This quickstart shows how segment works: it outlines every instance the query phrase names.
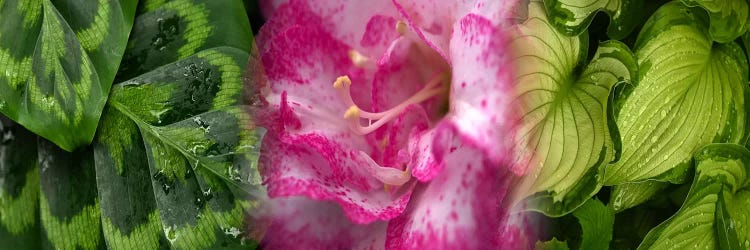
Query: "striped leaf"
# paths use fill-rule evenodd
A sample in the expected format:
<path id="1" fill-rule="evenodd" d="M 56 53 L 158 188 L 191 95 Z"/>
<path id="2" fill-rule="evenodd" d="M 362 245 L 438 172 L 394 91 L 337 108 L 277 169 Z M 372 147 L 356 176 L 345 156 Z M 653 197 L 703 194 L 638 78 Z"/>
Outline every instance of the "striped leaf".
<path id="1" fill-rule="evenodd" d="M 722 43 L 732 42 L 737 38 L 743 35 L 750 27 L 750 4 L 745 0 L 682 0 L 683 3 L 692 7 L 701 7 L 707 12 L 710 19 L 710 23 L 709 32 L 714 41 Z"/>
<path id="2" fill-rule="evenodd" d="M 124 52 L 135 13 L 137 0 L 99 1 L 81 0 L 52 1 L 48 0 L 0 0 L 0 112 L 37 134 L 48 139 L 68 151 L 91 143 L 111 86 Z"/>
<path id="3" fill-rule="evenodd" d="M 735 43 L 717 44 L 710 39 L 707 21 L 700 18 L 700 10 L 690 9 L 677 1 L 663 6 L 647 21 L 636 42 L 635 49 L 639 67 L 639 81 L 623 100 L 616 119 L 622 139 L 622 157 L 617 163 L 607 166 L 605 173 L 605 185 L 615 185 L 652 179 L 679 183 L 684 182 L 685 174 L 690 169 L 692 154 L 699 148 L 711 142 L 739 143 L 744 137 L 746 124 L 745 95 L 748 79 L 747 59 L 741 47 Z"/>
<path id="4" fill-rule="evenodd" d="M 519 26 L 512 44 L 515 54 L 514 64 L 518 67 L 515 82 L 518 100 L 522 107 L 523 115 L 519 143 L 525 144 L 527 159 L 532 171 L 521 185 L 531 197 L 531 202 L 547 215 L 560 216 L 568 213 L 588 200 L 600 187 L 598 173 L 600 167 L 614 158 L 614 145 L 607 120 L 610 93 L 615 83 L 629 81 L 635 74 L 635 60 L 629 49 L 622 43 L 614 41 L 600 43 L 594 58 L 587 62 L 588 41 L 586 32 L 572 38 L 559 32 L 548 21 L 540 1 L 532 1 L 529 6 L 529 18 Z"/>
<path id="5" fill-rule="evenodd" d="M 579 35 L 585 31 L 591 23 L 598 12 L 605 12 L 611 19 L 607 33 L 611 39 L 622 39 L 631 33 L 636 26 L 640 23 L 642 11 L 644 4 L 643 0 L 544 0 L 550 21 L 557 29 L 567 35 L 572 36 Z"/>

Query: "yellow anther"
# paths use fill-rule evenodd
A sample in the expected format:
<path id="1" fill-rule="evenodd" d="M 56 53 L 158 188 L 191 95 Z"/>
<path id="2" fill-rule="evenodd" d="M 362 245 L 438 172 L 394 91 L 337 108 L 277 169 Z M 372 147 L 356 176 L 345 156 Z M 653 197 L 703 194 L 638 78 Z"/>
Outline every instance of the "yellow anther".
<path id="1" fill-rule="evenodd" d="M 407 31 L 408 27 L 406 23 L 403 21 L 398 21 L 396 24 L 396 29 L 399 34 L 404 35 Z"/>
<path id="2" fill-rule="evenodd" d="M 381 145 L 380 143 L 381 149 L 385 149 L 386 145 L 387 147 L 388 141 L 388 137 L 385 137 L 385 139 L 384 137 L 382 141 L 381 139 Z"/>
<path id="3" fill-rule="evenodd" d="M 390 193 L 390 189 L 391 189 L 390 185 L 386 184 L 384 184 L 384 190 L 389 193 Z"/>
<path id="4" fill-rule="evenodd" d="M 347 119 L 357 118 L 360 117 L 360 110 L 356 105 L 355 107 L 354 105 L 347 109 L 347 110 L 344 115 L 344 118 Z"/>
<path id="5" fill-rule="evenodd" d="M 349 86 L 351 85 L 351 81 L 349 77 L 347 76 L 341 76 L 336 79 L 337 80 L 333 83 L 333 87 L 337 89 L 344 87 L 344 85 Z"/>
<path id="6" fill-rule="evenodd" d="M 355 65 L 359 67 L 364 67 L 368 65 L 372 60 L 368 57 L 354 50 L 350 50 L 348 54 L 350 59 L 353 63 Z"/>

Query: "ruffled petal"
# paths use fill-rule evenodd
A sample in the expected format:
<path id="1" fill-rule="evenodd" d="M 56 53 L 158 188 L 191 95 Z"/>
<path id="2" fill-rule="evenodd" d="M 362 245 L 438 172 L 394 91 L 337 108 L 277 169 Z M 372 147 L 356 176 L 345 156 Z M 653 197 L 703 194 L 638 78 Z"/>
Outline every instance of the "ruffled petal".
<path id="1" fill-rule="evenodd" d="M 331 0 L 327 1 L 318 1 L 313 4 L 306 0 L 288 0 L 284 1 L 272 1 L 263 5 L 265 13 L 272 12 L 274 16 L 261 28 L 262 32 L 257 38 L 260 43 L 289 27 L 295 25 L 318 24 L 338 40 L 366 56 L 374 58 L 379 57 L 399 34 L 396 29 L 397 19 L 399 15 L 394 6 L 388 1 Z"/>
<path id="2" fill-rule="evenodd" d="M 384 242 L 386 223 L 381 222 L 364 225 L 353 224 L 344 216 L 340 208 L 335 203 L 310 200 L 303 197 L 288 197 L 273 199 L 267 203 L 264 210 L 256 212 L 254 216 L 270 222 L 264 238 L 261 242 L 261 246 L 265 249 L 297 249 L 301 247 L 308 249 L 382 249 Z"/>
<path id="3" fill-rule="evenodd" d="M 450 125 L 469 143 L 477 147 L 492 161 L 496 163 L 513 161 L 513 139 L 519 116 L 512 94 L 513 68 L 511 64 L 508 45 L 508 39 L 499 26 L 494 25 L 487 19 L 475 14 L 469 14 L 456 23 L 455 30 L 450 47 L 453 66 L 453 75 L 450 100 L 450 110 L 446 118 Z M 525 166 L 512 165 L 513 171 L 518 174 L 525 173 Z"/>
<path id="4" fill-rule="evenodd" d="M 473 13 L 485 17 L 494 24 L 500 23 L 514 13 L 518 1 L 514 0 L 470 0 L 454 1 L 432 0 L 392 0 L 401 14 L 415 33 L 447 60 L 451 62 L 449 50 L 451 37 L 454 28 L 454 24 L 465 15 L 469 13 Z"/>
<path id="5" fill-rule="evenodd" d="M 464 145 L 458 137 L 448 138 L 448 150 L 444 155 L 445 169 L 428 183 L 422 185 L 416 189 L 412 200 L 404 214 L 389 222 L 386 243 L 386 249 L 480 249 L 492 244 L 497 237 L 497 232 L 501 219 L 500 204 L 508 188 L 509 172 L 494 166 L 483 160 L 483 153 L 468 145 Z"/>
<path id="6" fill-rule="evenodd" d="M 329 200 L 339 204 L 348 218 L 355 223 L 370 223 L 377 220 L 388 220 L 397 216 L 402 213 L 409 200 L 413 184 L 408 184 L 401 188 L 401 193 L 395 194 L 385 191 L 382 183 L 373 176 L 370 161 L 358 151 L 344 149 L 337 142 L 316 134 L 288 136 L 281 140 L 272 133 L 267 133 L 263 140 L 259 168 L 270 197 L 304 196 L 317 200 Z"/>

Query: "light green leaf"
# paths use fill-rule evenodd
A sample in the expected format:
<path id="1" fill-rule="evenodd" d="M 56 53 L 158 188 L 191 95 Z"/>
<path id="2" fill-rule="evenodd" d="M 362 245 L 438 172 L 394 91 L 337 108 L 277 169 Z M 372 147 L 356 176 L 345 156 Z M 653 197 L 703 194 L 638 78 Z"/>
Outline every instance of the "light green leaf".
<path id="1" fill-rule="evenodd" d="M 569 248 L 566 242 L 557 240 L 558 239 L 554 238 L 549 241 L 542 242 L 540 241 L 536 242 L 534 249 L 537 250 L 569 250 Z"/>
<path id="2" fill-rule="evenodd" d="M 737 38 L 741 36 L 747 31 L 750 26 L 750 10 L 747 0 L 681 0 L 685 5 L 693 7 L 701 7 L 707 12 L 710 19 L 710 26 L 709 31 L 712 38 L 716 41 L 722 43 L 732 42 Z"/>
<path id="3" fill-rule="evenodd" d="M 692 155 L 696 149 L 711 142 L 727 142 L 738 143 L 744 138 L 746 125 L 745 94 L 747 87 L 748 64 L 743 51 L 736 43 L 714 44 L 709 36 L 707 23 L 701 19 L 699 14 L 678 2 L 671 2 L 658 9 L 642 29 L 635 46 L 639 67 L 639 79 L 637 84 L 623 101 L 616 120 L 622 140 L 622 156 L 619 161 L 606 167 L 605 176 L 605 185 L 616 185 L 650 179 L 680 182 L 689 168 Z"/>
<path id="4" fill-rule="evenodd" d="M 545 0 L 545 6 L 551 23 L 561 32 L 569 36 L 575 36 L 579 35 L 585 31 L 591 23 L 596 13 L 603 12 L 607 14 L 611 19 L 607 33 L 610 38 L 619 40 L 625 38 L 635 27 L 639 23 L 643 7 L 643 0 Z"/>
<path id="5" fill-rule="evenodd" d="M 613 233 L 613 228 L 615 216 L 613 210 L 605 205 L 600 201 L 595 198 L 589 200 L 572 213 L 579 220 L 583 233 L 580 249 L 608 249 Z"/>
<path id="6" fill-rule="evenodd" d="M 678 212 L 666 221 L 651 230 L 638 249 L 715 249 L 721 246 L 739 250 L 740 242 L 746 242 L 741 245 L 745 247 L 750 246 L 748 239 L 750 235 L 747 212 L 749 193 L 747 189 L 748 181 L 748 170 L 750 170 L 750 151 L 741 146 L 733 144 L 710 144 L 699 150 L 696 154 L 696 176 L 686 199 Z"/>
<path id="7" fill-rule="evenodd" d="M 62 1 L 38 0 L 0 0 L 0 112 L 37 134 L 50 140 L 67 151 L 71 151 L 80 146 L 89 144 L 92 140 L 103 108 L 126 46 L 134 15 L 136 0 L 111 1 L 107 0 L 89 1 L 72 0 Z"/>
<path id="8" fill-rule="evenodd" d="M 620 185 L 614 186 L 611 196 L 611 201 L 610 205 L 616 213 L 640 204 L 650 199 L 660 191 L 667 187 L 670 183 L 661 181 L 649 180 L 648 181 L 632 183 L 627 183 Z"/>
<path id="9" fill-rule="evenodd" d="M 511 45 L 515 53 L 514 63 L 517 67 L 515 80 L 516 98 L 522 106 L 523 115 L 518 144 L 525 145 L 529 167 L 533 170 L 521 184 L 521 190 L 527 190 L 528 195 L 537 194 L 529 200 L 541 211 L 551 216 L 561 216 L 582 204 L 599 190 L 598 168 L 614 158 L 614 144 L 611 138 L 607 118 L 610 93 L 616 83 L 630 80 L 635 74 L 635 59 L 626 45 L 616 41 L 602 42 L 590 62 L 586 60 L 588 45 L 587 32 L 575 37 L 568 37 L 554 29 L 547 19 L 541 1 L 532 1 L 529 6 L 529 18 L 519 25 Z"/>

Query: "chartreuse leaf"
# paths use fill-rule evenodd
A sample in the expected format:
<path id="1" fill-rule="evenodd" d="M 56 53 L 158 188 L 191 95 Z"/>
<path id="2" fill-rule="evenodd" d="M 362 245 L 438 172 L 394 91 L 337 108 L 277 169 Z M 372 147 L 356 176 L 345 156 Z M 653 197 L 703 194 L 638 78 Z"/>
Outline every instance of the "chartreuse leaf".
<path id="1" fill-rule="evenodd" d="M 536 242 L 534 249 L 537 250 L 569 250 L 569 248 L 566 242 L 557 240 L 558 239 L 554 238 L 549 241 L 542 242 L 540 241 Z"/>
<path id="2" fill-rule="evenodd" d="M 97 183 L 95 171 L 93 150 L 89 147 L 79 149 L 72 153 L 67 152 L 48 141 L 40 138 L 38 148 L 39 174 L 41 191 L 39 198 L 40 217 L 43 230 L 43 247 L 51 249 L 91 249 L 102 248 L 104 244 L 100 221 L 100 204 L 97 194 Z"/>
<path id="3" fill-rule="evenodd" d="M 50 140 L 67 151 L 71 151 L 80 146 L 89 144 L 93 139 L 100 116 L 125 49 L 135 13 L 136 0 L 120 0 L 116 1 L 102 0 L 93 1 L 73 0 L 58 1 L 42 0 L 0 0 L 0 112 L 37 134 Z"/>
<path id="4" fill-rule="evenodd" d="M 620 185 L 614 186 L 612 192 L 610 205 L 616 213 L 626 209 L 636 206 L 648 200 L 660 191 L 669 186 L 669 182 L 651 180 L 641 182 L 627 183 Z"/>
<path id="5" fill-rule="evenodd" d="M 699 150 L 696 154 L 696 175 L 687 198 L 677 213 L 663 223 L 651 230 L 638 249 L 741 249 L 750 247 L 750 221 L 748 217 L 748 205 L 750 205 L 750 190 L 748 190 L 748 172 L 750 168 L 750 151 L 741 146 L 733 144 L 710 144 Z"/>
<path id="6" fill-rule="evenodd" d="M 249 55 L 244 51 L 227 46 L 203 51 L 130 80 L 114 86 L 111 94 L 110 105 L 103 119 L 96 149 L 98 179 L 114 184 L 99 187 L 102 198 L 108 205 L 103 206 L 105 235 L 111 248 L 155 248 L 166 243 L 178 249 L 196 249 L 244 244 L 243 233 L 243 215 L 245 210 L 256 206 L 254 186 L 260 183 L 254 163 L 257 159 L 257 134 L 250 127 L 252 123 L 242 105 L 242 72 Z M 140 199 L 135 208 L 124 208 L 118 205 L 129 202 L 130 198 L 143 197 L 143 193 L 150 193 L 149 199 Z M 116 186 L 132 187 L 124 192 Z M 140 237 L 145 234 L 147 241 Z"/>
<path id="7" fill-rule="evenodd" d="M 619 161 L 606 167 L 604 184 L 615 185 L 652 179 L 680 183 L 690 169 L 692 155 L 696 149 L 711 142 L 725 142 L 738 143 L 744 138 L 746 124 L 745 95 L 748 79 L 748 62 L 740 46 L 733 42 L 724 44 L 713 43 L 708 33 L 708 24 L 697 11 L 677 2 L 670 2 L 658 9 L 646 23 L 640 33 L 635 45 L 635 50 L 639 66 L 639 81 L 623 102 L 617 117 L 617 122 L 622 141 L 622 155 Z"/>
<path id="8" fill-rule="evenodd" d="M 512 44 L 515 56 L 514 63 L 517 67 L 515 80 L 517 99 L 522 106 L 523 115 L 519 143 L 525 146 L 532 171 L 522 184 L 522 188 L 528 190 L 527 195 L 535 194 L 529 201 L 540 211 L 552 216 L 562 216 L 587 201 L 600 187 L 598 177 L 599 167 L 608 162 L 614 157 L 607 119 L 608 103 L 611 89 L 616 83 L 630 80 L 635 74 L 635 59 L 626 45 L 616 41 L 602 42 L 591 61 L 586 61 L 588 45 L 587 32 L 575 37 L 569 37 L 557 31 L 547 20 L 541 1 L 531 1 L 529 7 L 529 18 L 519 25 Z"/>
<path id="9" fill-rule="evenodd" d="M 719 1 L 715 0 L 680 0 L 685 4 L 692 7 L 701 7 L 707 12 L 710 19 L 710 24 L 709 31 L 712 38 L 717 42 L 724 43 L 730 42 L 741 36 L 747 31 L 750 26 L 750 8 L 747 0 L 723 0 Z"/>
<path id="10" fill-rule="evenodd" d="M 19 125 L 14 123 L 8 119 L 0 116 L 0 164 L 0 242 L 3 242 L 3 248 L 12 249 L 37 249 L 41 247 L 39 239 L 40 232 L 39 221 L 39 171 L 37 167 L 37 157 L 36 136 Z"/>
<path id="11" fill-rule="evenodd" d="M 590 199 L 580 207 L 573 212 L 573 216 L 577 217 L 583 233 L 580 249 L 608 249 L 613 233 L 613 228 L 615 216 L 613 210 L 605 205 L 600 201 L 596 199 Z"/>
<path id="12" fill-rule="evenodd" d="M 640 21 L 640 16 L 643 6 L 643 0 L 545 0 L 545 6 L 551 23 L 560 31 L 569 36 L 575 36 L 579 35 L 585 31 L 591 23 L 596 13 L 603 12 L 610 16 L 611 20 L 607 33 L 610 38 L 615 39 L 623 39 L 631 32 Z"/>

